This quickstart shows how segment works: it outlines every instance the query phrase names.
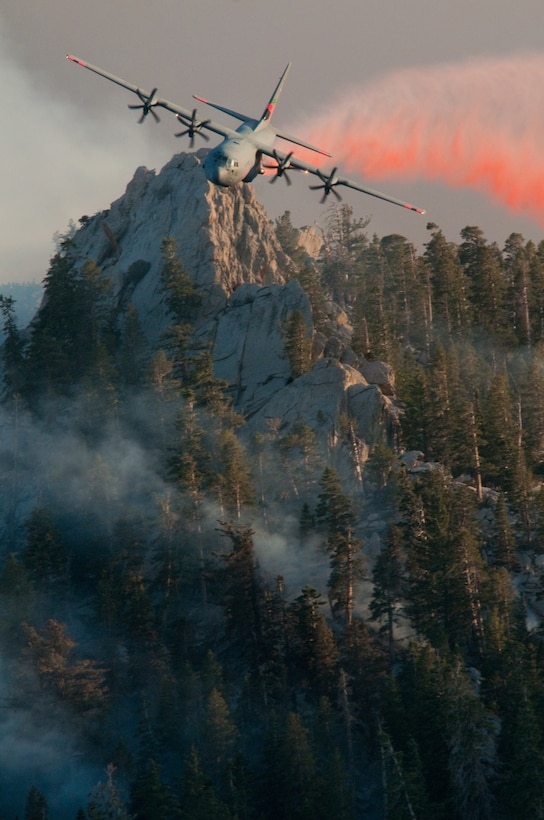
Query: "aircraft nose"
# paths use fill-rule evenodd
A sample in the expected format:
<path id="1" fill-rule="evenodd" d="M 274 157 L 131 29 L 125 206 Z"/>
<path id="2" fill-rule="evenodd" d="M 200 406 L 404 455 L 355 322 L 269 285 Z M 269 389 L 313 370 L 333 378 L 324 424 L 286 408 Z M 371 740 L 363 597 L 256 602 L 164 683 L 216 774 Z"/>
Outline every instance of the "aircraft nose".
<path id="1" fill-rule="evenodd" d="M 216 171 L 216 180 L 217 184 L 225 186 L 229 184 L 230 180 L 230 176 L 228 172 L 225 168 L 220 167 Z"/>
<path id="2" fill-rule="evenodd" d="M 210 162 L 207 157 L 204 161 L 203 166 L 207 179 L 214 184 L 218 184 L 218 175 L 216 163 Z"/>

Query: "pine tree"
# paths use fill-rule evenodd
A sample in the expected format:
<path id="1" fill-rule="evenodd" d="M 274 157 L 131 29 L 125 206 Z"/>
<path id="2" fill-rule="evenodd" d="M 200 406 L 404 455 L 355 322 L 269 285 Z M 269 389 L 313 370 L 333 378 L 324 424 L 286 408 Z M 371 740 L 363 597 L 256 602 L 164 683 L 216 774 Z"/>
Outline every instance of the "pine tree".
<path id="1" fill-rule="evenodd" d="M 333 614 L 344 619 L 348 625 L 352 622 L 355 590 L 355 583 L 364 576 L 363 565 L 361 557 L 362 541 L 354 536 L 354 525 L 355 519 L 350 498 L 342 492 L 340 477 L 336 470 L 327 466 L 319 483 L 323 491 L 319 494 L 316 515 L 317 521 L 323 523 L 328 531 L 327 548 L 330 553 L 331 574 L 329 580 L 329 597 Z"/>
<path id="2" fill-rule="evenodd" d="M 337 205 L 333 203 L 328 210 L 325 235 L 324 258 L 322 277 L 334 300 L 339 303 L 342 307 L 353 302 L 359 284 L 359 280 L 363 266 L 362 259 L 363 252 L 367 244 L 367 238 L 364 232 L 369 220 L 353 219 L 353 210 L 350 206 L 345 204 Z"/>
<path id="3" fill-rule="evenodd" d="M 289 433 L 277 441 L 277 445 L 280 455 L 282 466 L 291 479 L 294 491 L 297 497 L 302 496 L 309 502 L 312 487 L 316 480 L 316 473 L 321 465 L 321 460 L 316 441 L 316 434 L 314 430 L 304 423 L 298 421 L 293 424 Z"/>
<path id="4" fill-rule="evenodd" d="M 161 244 L 161 253 L 163 261 L 161 272 L 162 291 L 165 295 L 165 301 L 169 312 L 176 324 L 182 325 L 191 320 L 200 304 L 200 298 L 196 291 L 195 285 L 186 272 L 179 258 L 175 240 L 171 237 L 166 237 Z"/>
<path id="5" fill-rule="evenodd" d="M 445 694 L 446 663 L 437 651 L 426 645 L 411 644 L 407 653 L 403 656 L 397 679 L 401 708 L 402 722 L 396 726 L 390 715 L 384 728 L 390 732 L 394 748 L 402 751 L 409 749 L 411 741 L 415 744 L 411 751 L 412 757 L 420 760 L 422 773 L 429 802 L 429 819 L 451 817 L 451 786 L 448 766 L 449 756 L 446 728 L 448 724 L 448 706 Z"/>
<path id="6" fill-rule="evenodd" d="M 429 373 L 427 384 L 428 417 L 433 421 L 428 425 L 426 454 L 432 460 L 444 462 L 449 468 L 452 461 L 452 438 L 453 428 L 452 387 L 450 379 L 450 370 L 445 349 L 442 344 L 438 343 L 432 346 Z"/>
<path id="7" fill-rule="evenodd" d="M 492 792 L 493 781 L 496 775 L 491 762 L 495 754 L 495 733 L 490 716 L 486 712 L 459 660 L 448 670 L 447 685 L 447 724 L 444 729 L 447 737 L 449 755 L 448 766 L 451 778 L 454 801 L 460 817 L 477 820 L 496 818 L 497 808 Z"/>
<path id="8" fill-rule="evenodd" d="M 4 385 L 10 395 L 17 394 L 24 385 L 24 343 L 17 325 L 15 313 L 15 301 L 12 297 L 0 295 L 0 310 L 3 320 L 2 328 L 4 337 L 1 350 L 3 366 L 3 379 Z"/>
<path id="9" fill-rule="evenodd" d="M 417 362 L 412 354 L 406 353 L 401 367 L 398 372 L 397 385 L 399 402 L 402 402 L 404 411 L 400 419 L 402 434 L 402 442 L 407 450 L 416 450 L 426 454 L 429 448 L 432 435 L 433 420 L 430 413 L 429 388 L 429 378 L 422 366 Z"/>
<path id="10" fill-rule="evenodd" d="M 274 229 L 278 240 L 284 252 L 296 263 L 301 254 L 301 250 L 298 243 L 299 235 L 299 231 L 292 225 L 291 211 L 287 210 L 274 220 Z"/>
<path id="11" fill-rule="evenodd" d="M 514 569 L 520 565 L 516 554 L 516 545 L 514 532 L 509 517 L 509 513 L 505 495 L 504 493 L 499 493 L 495 509 L 495 515 L 492 539 L 490 544 L 491 552 L 494 562 L 509 569 Z"/>
<path id="12" fill-rule="evenodd" d="M 503 723 L 500 742 L 500 758 L 505 771 L 501 780 L 500 797 L 508 816 L 515 817 L 521 816 L 530 820 L 536 820 L 544 815 L 544 785 L 540 774 L 544 760 L 544 742 L 542 734 L 541 723 L 537 718 L 534 700 L 523 681 L 522 676 L 514 672 L 510 688 L 510 696 L 503 714 Z"/>
<path id="13" fill-rule="evenodd" d="M 44 281 L 44 299 L 36 320 L 33 324 L 28 352 L 28 390 L 32 397 L 39 395 L 43 390 L 56 391 L 71 383 L 74 377 L 79 371 L 79 362 L 75 351 L 80 349 L 79 302 L 80 289 L 68 259 L 58 254 L 53 257 Z"/>
<path id="14" fill-rule="evenodd" d="M 380 620 L 386 617 L 386 623 L 381 629 L 387 633 L 390 662 L 392 661 L 394 652 L 394 626 L 399 620 L 399 603 L 403 597 L 403 573 L 402 534 L 400 529 L 393 525 L 389 530 L 382 550 L 377 557 L 372 572 L 372 580 L 374 585 L 370 605 L 372 620 Z"/>
<path id="15" fill-rule="evenodd" d="M 149 760 L 132 785 L 130 799 L 130 811 L 143 820 L 173 820 L 178 816 L 176 802 L 167 786 L 162 782 L 159 765 L 153 760 Z"/>
<path id="16" fill-rule="evenodd" d="M 296 820 L 309 820 L 318 816 L 318 785 L 314 754 L 309 732 L 298 714 L 288 712 L 284 725 L 280 727 L 275 737 L 271 737 L 265 749 L 264 768 L 265 769 L 263 803 L 263 812 L 266 811 L 266 816 Z"/>
<path id="17" fill-rule="evenodd" d="M 519 438 L 519 431 L 514 420 L 514 414 L 513 405 L 506 374 L 503 373 L 494 377 L 486 396 L 482 396 L 482 425 L 485 432 L 486 442 L 481 449 L 484 482 L 494 482 L 507 493 L 511 493 L 515 486 L 515 474 L 519 456 L 518 442 Z"/>
<path id="18" fill-rule="evenodd" d="M 106 782 L 99 782 L 92 790 L 90 794 L 86 812 L 84 816 L 87 820 L 122 820 L 130 820 L 130 816 L 113 778 L 115 766 L 109 763 L 106 769 L 107 778 Z"/>
<path id="19" fill-rule="evenodd" d="M 389 307 L 390 318 L 389 322 L 396 342 L 402 340 L 403 344 L 425 349 L 428 341 L 429 322 L 427 300 L 428 283 L 422 260 L 417 258 L 415 247 L 402 236 L 395 234 L 382 238 L 381 245 L 386 265 L 386 283 L 385 292 Z"/>
<path id="20" fill-rule="evenodd" d="M 144 383 L 144 378 L 149 362 L 150 352 L 147 339 L 135 305 L 131 301 L 124 312 L 123 330 L 121 338 L 121 343 L 118 356 L 120 375 L 124 383 L 128 387 L 138 386 Z"/>
<path id="21" fill-rule="evenodd" d="M 44 507 L 38 507 L 32 512 L 26 523 L 27 536 L 26 543 L 23 553 L 23 563 L 36 589 L 61 594 L 66 594 L 69 581 L 69 557 L 59 533 L 54 524 L 50 510 Z"/>
<path id="22" fill-rule="evenodd" d="M 529 466 L 536 471 L 542 470 L 544 466 L 544 378 L 540 361 L 538 356 L 532 355 L 527 362 L 523 362 L 521 376 L 518 383 L 519 397 L 519 407 L 521 418 L 522 439 Z"/>
<path id="23" fill-rule="evenodd" d="M 260 605 L 261 583 L 257 573 L 253 540 L 253 530 L 248 527 L 237 527 L 225 522 L 221 522 L 220 534 L 231 540 L 231 552 L 218 554 L 225 566 L 218 572 L 217 577 L 230 635 L 234 638 L 235 642 L 248 651 L 251 659 L 255 661 L 261 642 L 261 622 Z"/>
<path id="24" fill-rule="evenodd" d="M 346 532 L 354 526 L 354 516 L 351 499 L 342 490 L 340 475 L 333 467 L 326 467 L 320 480 L 321 491 L 318 496 L 318 502 L 316 510 L 316 519 L 318 523 L 324 526 L 327 532 Z"/>
<path id="25" fill-rule="evenodd" d="M 530 257 L 534 250 L 534 246 L 525 245 L 522 235 L 518 233 L 512 233 L 506 240 L 503 255 L 505 274 L 509 288 L 508 299 L 512 309 L 511 319 L 516 336 L 517 343 L 532 348 L 532 331 L 530 315 L 531 311 L 529 281 Z"/>
<path id="26" fill-rule="evenodd" d="M 382 247 L 376 235 L 364 253 L 364 277 L 363 282 L 357 292 L 353 313 L 353 320 L 354 332 L 352 339 L 352 345 L 355 352 L 369 359 L 388 359 L 393 347 L 393 342 L 388 309 L 386 290 L 386 263 Z"/>
<path id="27" fill-rule="evenodd" d="M 408 577 L 407 597 L 409 611 L 415 621 L 416 628 L 436 646 L 471 646 L 481 651 L 483 637 L 482 598 L 485 575 L 478 534 L 474 507 L 470 503 L 471 493 L 460 487 L 453 487 L 438 471 L 424 475 L 419 486 L 421 509 L 421 520 L 414 519 L 412 533 L 408 528 L 406 541 Z"/>
<path id="28" fill-rule="evenodd" d="M 295 664 L 295 670 L 304 687 L 318 695 L 330 695 L 334 690 L 336 682 L 338 651 L 333 634 L 320 610 L 324 603 L 318 592 L 310 586 L 306 586 L 301 593 L 289 607 L 288 620 L 291 636 L 289 641 L 290 655 L 289 660 Z"/>
<path id="29" fill-rule="evenodd" d="M 204 727 L 205 746 L 206 752 L 205 758 L 208 764 L 207 769 L 210 774 L 219 774 L 219 769 L 224 766 L 228 758 L 232 757 L 237 736 L 237 729 L 231 717 L 229 707 L 222 694 L 214 687 L 207 697 L 205 708 Z"/>
<path id="30" fill-rule="evenodd" d="M 420 815 L 415 813 L 421 806 L 413 803 L 419 798 L 418 803 L 425 803 L 425 789 L 417 770 L 415 778 L 405 763 L 403 754 L 394 748 L 390 737 L 382 728 L 379 733 L 379 740 L 381 761 L 384 808 L 384 816 L 393 820 L 416 820 Z M 419 763 L 419 757 L 416 744 L 412 744 L 411 748 Z M 417 790 L 414 795 L 414 782 L 417 778 Z"/>
<path id="31" fill-rule="evenodd" d="M 295 309 L 289 316 L 284 324 L 284 346 L 285 354 L 290 364 L 292 378 L 295 378 L 307 372 L 311 367 L 312 339 L 308 332 L 308 328 L 302 311 Z"/>
<path id="32" fill-rule="evenodd" d="M 47 799 L 45 797 L 36 786 L 32 786 L 28 793 L 25 805 L 25 820 L 48 820 L 49 816 Z"/>
<path id="33" fill-rule="evenodd" d="M 54 692 L 65 704 L 82 713 L 104 706 L 108 692 L 105 682 L 105 673 L 103 668 L 93 660 L 75 660 L 72 653 L 77 643 L 66 634 L 66 625 L 49 618 L 41 635 L 34 627 L 23 623 L 23 629 L 41 687 Z"/>
<path id="34" fill-rule="evenodd" d="M 462 330 L 471 323 L 470 306 L 468 299 L 468 282 L 459 260 L 457 247 L 452 243 L 447 242 L 443 233 L 434 223 L 428 223 L 427 228 L 431 233 L 431 239 L 426 243 L 424 257 L 429 268 L 433 302 L 433 323 L 436 330 L 442 327 L 449 339 L 460 337 Z"/>
<path id="35" fill-rule="evenodd" d="M 352 622 L 353 616 L 355 592 L 355 585 L 357 581 L 362 580 L 365 576 L 363 560 L 360 554 L 362 549 L 362 540 L 355 538 L 352 530 L 350 528 L 345 532 L 332 533 L 326 543 L 331 555 L 330 561 L 331 573 L 328 584 L 329 594 L 333 616 L 343 619 L 344 623 L 348 625 Z"/>
<path id="36" fill-rule="evenodd" d="M 470 284 L 469 296 L 474 310 L 477 331 L 492 335 L 507 342 L 510 334 L 507 310 L 507 282 L 503 272 L 501 254 L 496 244 L 488 245 L 481 229 L 468 226 L 461 231 L 463 241 L 459 247 L 459 257 Z"/>
<path id="37" fill-rule="evenodd" d="M 329 326 L 329 321 L 327 313 L 326 291 L 316 266 L 308 262 L 302 266 L 297 273 L 297 278 L 302 288 L 308 297 L 311 308 L 313 325 L 316 331 L 322 333 L 327 333 Z"/>
<path id="38" fill-rule="evenodd" d="M 217 436 L 217 471 L 211 481 L 217 495 L 222 510 L 234 515 L 240 521 L 243 505 L 252 504 L 254 500 L 254 485 L 243 447 L 232 429 L 222 429 Z"/>
<path id="39" fill-rule="evenodd" d="M 180 808 L 181 816 L 195 820 L 234 820 L 228 806 L 218 798 L 211 779 L 203 772 L 197 750 L 193 746 L 186 760 L 181 784 L 180 801 Z"/>
<path id="40" fill-rule="evenodd" d="M 20 652 L 21 624 L 32 618 L 36 601 L 33 585 L 22 562 L 18 561 L 15 553 L 10 553 L 6 559 L 0 575 L 0 598 L 3 616 L 0 626 L 0 632 L 2 644 L 6 652 L 15 651 Z"/>
<path id="41" fill-rule="evenodd" d="M 535 347 L 541 343 L 544 338 L 544 246 L 540 241 L 531 256 L 529 263 L 530 268 L 529 272 L 530 288 L 530 316 L 533 333 L 533 339 Z"/>

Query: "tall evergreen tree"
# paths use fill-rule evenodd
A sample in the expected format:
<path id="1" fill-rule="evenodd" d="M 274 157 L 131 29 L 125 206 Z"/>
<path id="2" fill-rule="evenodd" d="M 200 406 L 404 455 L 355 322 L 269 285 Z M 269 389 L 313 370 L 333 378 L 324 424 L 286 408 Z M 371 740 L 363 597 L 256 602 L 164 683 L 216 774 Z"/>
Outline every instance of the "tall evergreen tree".
<path id="1" fill-rule="evenodd" d="M 233 430 L 229 429 L 222 429 L 217 436 L 217 466 L 215 474 L 212 480 L 212 484 L 217 494 L 221 510 L 234 515 L 240 520 L 243 506 L 254 502 L 254 486 L 253 481 L 243 447 Z"/>
<path id="2" fill-rule="evenodd" d="M 32 786 L 28 793 L 25 805 L 25 820 L 48 820 L 49 816 L 48 805 L 46 798 L 39 790 L 36 786 Z"/>
<path id="3" fill-rule="evenodd" d="M 426 243 L 424 257 L 429 268 L 433 297 L 433 323 L 436 330 L 443 329 L 449 339 L 460 336 L 464 328 L 469 325 L 471 320 L 468 296 L 468 284 L 465 274 L 459 261 L 458 251 L 455 245 L 446 241 L 444 234 L 434 223 L 429 223 L 427 227 L 431 234 L 431 239 Z"/>
<path id="4" fill-rule="evenodd" d="M 514 327 L 517 343 L 531 348 L 532 344 L 532 337 L 530 295 L 529 280 L 530 264 L 529 260 L 534 248 L 525 244 L 522 235 L 518 233 L 512 233 L 506 240 L 503 254 L 505 273 L 509 288 L 509 303 L 512 307 L 511 318 Z"/>
<path id="5" fill-rule="evenodd" d="M 404 589 L 403 576 L 402 535 L 400 528 L 393 525 L 388 532 L 384 546 L 376 559 L 372 572 L 372 580 L 374 585 L 370 605 L 370 611 L 373 620 L 387 619 L 382 629 L 386 633 L 388 639 L 390 662 L 393 658 L 395 641 L 394 628 L 400 617 L 399 604 L 403 597 Z"/>
<path id="6" fill-rule="evenodd" d="M 40 507 L 33 510 L 26 523 L 27 536 L 26 543 L 23 553 L 23 563 L 36 589 L 66 595 L 69 581 L 69 557 L 65 546 L 58 530 L 54 524 L 52 515 L 50 510 L 44 507 Z"/>
<path id="7" fill-rule="evenodd" d="M 296 378 L 309 370 L 311 366 L 312 339 L 308 332 L 308 330 L 303 313 L 296 308 L 289 316 L 285 322 L 284 327 L 284 346 L 285 354 L 289 361 L 291 369 L 292 377 Z"/>
<path id="8" fill-rule="evenodd" d="M 355 517 L 353 512 L 351 499 L 343 493 L 339 474 L 332 468 L 326 467 L 320 482 L 321 489 L 316 512 L 317 520 L 325 525 L 328 533 L 327 548 L 330 553 L 331 574 L 329 580 L 329 597 L 333 614 L 342 618 L 346 624 L 350 624 L 353 616 L 355 585 L 364 575 L 361 555 L 362 541 L 354 536 Z"/>
<path id="9" fill-rule="evenodd" d="M 135 813 L 137 817 L 143 820 L 174 820 L 178 815 L 176 803 L 170 791 L 161 779 L 160 768 L 155 760 L 149 760 L 134 782 L 131 787 L 130 806 L 131 812 Z"/>
<path id="10" fill-rule="evenodd" d="M 221 522 L 220 534 L 230 539 L 231 552 L 218 554 L 225 564 L 218 574 L 221 598 L 225 611 L 228 629 L 235 642 L 247 650 L 251 659 L 255 660 L 261 643 L 261 623 L 260 604 L 261 582 L 257 572 L 253 540 L 253 530 L 248 527 L 237 527 L 225 522 Z"/>
<path id="11" fill-rule="evenodd" d="M 163 261 L 161 272 L 162 291 L 165 295 L 165 301 L 169 312 L 175 323 L 181 325 L 192 320 L 200 302 L 200 298 L 196 291 L 195 284 L 186 271 L 179 257 L 175 240 L 171 237 L 166 237 L 161 244 L 161 253 Z"/>
<path id="12" fill-rule="evenodd" d="M 509 327 L 507 307 L 507 281 L 503 271 L 501 254 L 497 246 L 487 244 L 482 230 L 476 227 L 467 227 L 461 231 L 462 242 L 459 248 L 459 257 L 470 284 L 469 296 L 473 307 L 477 329 L 507 342 L 511 333 Z"/>
<path id="13" fill-rule="evenodd" d="M 192 747 L 186 761 L 181 783 L 180 802 L 181 817 L 186 817 L 192 820 L 230 820 L 234 820 L 228 806 L 218 798 L 211 780 L 203 771 L 198 753 L 195 747 Z"/>
<path id="14" fill-rule="evenodd" d="M 2 330 L 4 338 L 1 349 L 3 365 L 3 381 L 8 394 L 13 395 L 18 393 L 24 385 L 24 343 L 17 325 L 15 310 L 15 301 L 12 297 L 0 295 L 0 310 L 3 320 Z"/>
<path id="15" fill-rule="evenodd" d="M 332 695 L 336 686 L 338 651 L 333 634 L 321 611 L 324 602 L 318 592 L 308 584 L 289 608 L 290 650 L 290 658 L 296 666 L 296 673 L 303 686 L 318 695 Z"/>

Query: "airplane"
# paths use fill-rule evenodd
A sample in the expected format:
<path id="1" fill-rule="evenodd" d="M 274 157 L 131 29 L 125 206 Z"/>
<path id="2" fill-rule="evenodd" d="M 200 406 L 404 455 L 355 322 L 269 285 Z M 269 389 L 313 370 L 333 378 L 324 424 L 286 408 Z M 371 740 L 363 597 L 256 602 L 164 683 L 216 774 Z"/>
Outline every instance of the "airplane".
<path id="1" fill-rule="evenodd" d="M 274 148 L 276 139 L 280 139 L 327 157 L 332 157 L 329 153 L 313 146 L 297 138 L 272 128 L 270 123 L 291 65 L 287 65 L 260 119 L 253 118 L 195 95 L 194 99 L 240 121 L 241 125 L 235 130 L 208 119 L 199 119 L 197 109 L 189 110 L 158 96 L 156 87 L 150 93 L 100 68 L 72 55 L 65 55 L 67 59 L 105 78 L 135 94 L 139 98 L 139 103 L 127 106 L 133 110 L 141 110 L 140 124 L 150 113 L 156 122 L 160 121 L 156 108 L 162 108 L 174 113 L 185 129 L 175 134 L 176 138 L 188 135 L 192 148 L 196 134 L 208 141 L 209 137 L 203 129 L 219 135 L 224 139 L 207 154 L 203 162 L 203 169 L 208 180 L 217 186 L 230 187 L 243 182 L 250 182 L 259 174 L 265 174 L 269 168 L 274 170 L 273 182 L 282 176 L 290 186 L 291 182 L 287 172 L 291 170 L 298 170 L 318 176 L 320 183 L 310 186 L 310 190 L 323 190 L 321 202 L 324 203 L 330 194 L 341 200 L 337 187 L 344 186 L 421 214 L 426 211 L 401 200 L 364 186 L 337 173 L 337 166 L 329 174 L 294 156 L 294 151 L 283 152 Z M 263 156 L 274 160 L 272 165 L 263 163 Z"/>

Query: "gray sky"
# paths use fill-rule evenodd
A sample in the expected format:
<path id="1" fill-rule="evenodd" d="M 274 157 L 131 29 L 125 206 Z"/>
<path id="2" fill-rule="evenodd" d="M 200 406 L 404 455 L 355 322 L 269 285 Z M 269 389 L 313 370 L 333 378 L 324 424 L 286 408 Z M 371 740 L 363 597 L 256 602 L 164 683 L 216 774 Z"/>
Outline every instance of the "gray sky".
<path id="1" fill-rule="evenodd" d="M 335 142 L 330 148 L 337 160 L 346 158 L 336 124 L 347 122 L 354 133 L 361 134 L 362 156 L 351 159 L 350 175 L 379 189 L 428 209 L 423 217 L 350 191 L 344 195 L 357 217 L 371 216 L 370 231 L 381 235 L 398 232 L 420 247 L 427 240 L 426 221 L 436 222 L 454 242 L 465 225 L 477 225 L 500 245 L 513 230 L 539 242 L 544 236 L 544 166 L 541 173 L 538 141 L 544 127 L 544 91 L 544 4 L 539 0 L 355 0 L 174 0 L 24 0 L 3 0 L 0 12 L 0 85 L 3 117 L 0 132 L 0 281 L 42 279 L 54 249 L 52 235 L 65 230 L 69 220 L 107 208 L 123 191 L 138 164 L 158 169 L 177 151 L 188 150 L 188 143 L 173 137 L 177 123 L 165 112 L 158 127 L 149 120 L 140 127 L 126 107 L 132 95 L 63 59 L 70 52 L 148 89 L 158 85 L 160 95 L 191 108 L 193 92 L 253 114 L 260 114 L 285 64 L 292 59 L 293 67 L 275 115 L 275 124 L 290 131 L 303 128 Z M 260 178 L 253 185 L 272 218 L 289 209 L 297 226 L 323 220 L 325 212 L 314 192 L 307 191 L 307 179 L 294 176 L 292 188 Z M 473 136 L 485 155 L 494 156 L 494 141 L 502 140 L 508 167 L 504 174 L 494 167 L 496 195 L 474 189 L 482 187 L 471 144 Z M 409 168 L 385 167 L 371 140 L 390 148 L 393 124 L 401 150 L 420 131 L 419 154 Z M 535 165 L 535 185 L 542 183 L 542 217 L 536 192 L 528 209 L 524 198 Z M 480 118 L 479 98 L 473 87 L 492 101 Z M 485 57 L 485 83 L 474 65 Z M 522 206 L 516 212 L 505 203 L 518 198 Z M 517 196 L 517 178 L 524 179 L 524 192 Z"/>

